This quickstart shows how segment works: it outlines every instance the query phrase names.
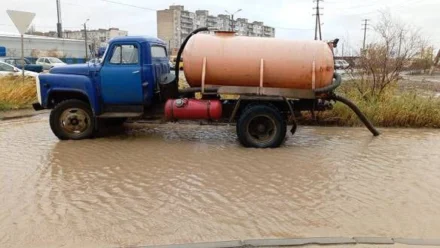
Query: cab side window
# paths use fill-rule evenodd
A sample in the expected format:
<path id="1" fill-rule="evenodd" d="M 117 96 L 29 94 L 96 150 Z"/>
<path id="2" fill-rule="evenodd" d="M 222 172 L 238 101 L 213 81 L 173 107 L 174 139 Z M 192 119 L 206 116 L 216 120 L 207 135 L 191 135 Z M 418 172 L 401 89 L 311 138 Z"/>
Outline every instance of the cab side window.
<path id="1" fill-rule="evenodd" d="M 134 45 L 118 45 L 114 47 L 112 55 L 110 59 L 110 64 L 138 64 L 139 60 L 139 56 L 138 47 Z"/>
<path id="2" fill-rule="evenodd" d="M 159 46 L 151 46 L 151 56 L 154 58 L 166 58 L 167 56 L 166 50 L 165 47 Z"/>

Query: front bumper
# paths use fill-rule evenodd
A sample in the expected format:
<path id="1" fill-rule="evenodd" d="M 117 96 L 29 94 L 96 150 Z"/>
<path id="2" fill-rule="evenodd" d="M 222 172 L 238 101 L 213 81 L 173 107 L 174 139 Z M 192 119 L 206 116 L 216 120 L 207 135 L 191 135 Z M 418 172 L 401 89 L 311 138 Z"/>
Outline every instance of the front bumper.
<path id="1" fill-rule="evenodd" d="M 43 110 L 44 109 L 41 105 L 40 103 L 36 102 L 37 103 L 33 103 L 32 106 L 35 111 Z"/>

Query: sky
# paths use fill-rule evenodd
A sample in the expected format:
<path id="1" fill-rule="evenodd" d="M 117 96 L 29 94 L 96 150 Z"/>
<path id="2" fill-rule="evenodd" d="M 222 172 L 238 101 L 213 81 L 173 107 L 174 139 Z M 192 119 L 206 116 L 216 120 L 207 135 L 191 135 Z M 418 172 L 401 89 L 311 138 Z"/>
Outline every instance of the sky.
<path id="1" fill-rule="evenodd" d="M 157 35 L 156 22 L 156 10 L 166 9 L 171 4 L 184 5 L 186 10 L 193 11 L 200 9 L 206 9 L 213 15 L 224 14 L 225 10 L 232 12 L 238 9 L 243 9 L 235 16 L 245 18 L 251 21 L 263 21 L 265 25 L 276 27 L 276 38 L 297 39 L 314 39 L 314 33 L 315 17 L 313 16 L 315 3 L 311 0 L 238 0 L 209 1 L 205 0 L 162 0 L 158 1 L 136 0 L 61 0 L 61 9 L 63 29 L 77 30 L 81 28 L 86 19 L 90 19 L 87 24 L 88 29 L 116 27 L 128 31 L 130 35 Z M 328 40 L 337 38 L 341 40 L 338 51 L 340 55 L 344 43 L 345 54 L 358 50 L 362 44 L 363 34 L 361 23 L 363 19 L 369 19 L 372 26 L 377 19 L 379 11 L 389 11 L 393 17 L 421 29 L 421 34 L 427 37 L 436 48 L 440 48 L 440 0 L 324 0 L 321 4 L 323 14 L 321 18 L 323 39 Z M 45 31 L 56 30 L 57 15 L 56 10 L 56 0 L 18 0 L 10 1 L 2 0 L 0 7 L 0 33 L 18 33 L 13 24 L 6 13 L 7 9 L 27 11 L 37 13 L 32 25 L 38 30 Z M 367 32 L 367 42 L 370 35 L 371 29 Z M 117 4 L 113 2 L 125 3 L 126 5 Z M 126 6 L 133 5 L 138 7 Z"/>

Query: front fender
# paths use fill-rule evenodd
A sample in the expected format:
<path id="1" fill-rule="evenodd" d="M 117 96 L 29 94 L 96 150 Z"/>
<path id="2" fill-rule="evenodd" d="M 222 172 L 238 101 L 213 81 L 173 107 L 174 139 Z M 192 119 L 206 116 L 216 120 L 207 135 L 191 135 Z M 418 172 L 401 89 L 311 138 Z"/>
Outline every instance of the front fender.
<path id="1" fill-rule="evenodd" d="M 90 103 L 93 112 L 97 115 L 101 112 L 100 106 L 98 98 L 98 90 L 96 85 L 90 77 L 83 75 L 57 74 L 52 74 L 40 74 L 39 79 L 42 103 L 41 104 L 44 108 L 48 108 L 49 104 L 49 97 L 53 94 L 57 92 L 71 92 L 80 93 L 87 97 Z"/>

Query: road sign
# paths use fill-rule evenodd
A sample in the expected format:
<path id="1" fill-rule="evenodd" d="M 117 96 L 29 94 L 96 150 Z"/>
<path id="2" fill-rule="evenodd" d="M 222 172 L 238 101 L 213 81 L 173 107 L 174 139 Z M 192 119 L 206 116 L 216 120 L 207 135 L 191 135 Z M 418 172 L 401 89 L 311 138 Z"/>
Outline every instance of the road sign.
<path id="1" fill-rule="evenodd" d="M 22 35 L 26 32 L 35 16 L 35 13 L 20 11 L 11 10 L 7 10 L 7 12 L 10 18 L 15 25 L 20 34 L 22 34 Z"/>
<path id="2" fill-rule="evenodd" d="M 24 82 L 24 73 L 25 69 L 24 62 L 24 43 L 23 34 L 26 32 L 35 16 L 35 13 L 20 11 L 10 10 L 5 11 L 7 12 L 10 18 L 14 24 L 21 35 L 21 53 L 22 69 L 21 67 L 23 80 Z"/>

